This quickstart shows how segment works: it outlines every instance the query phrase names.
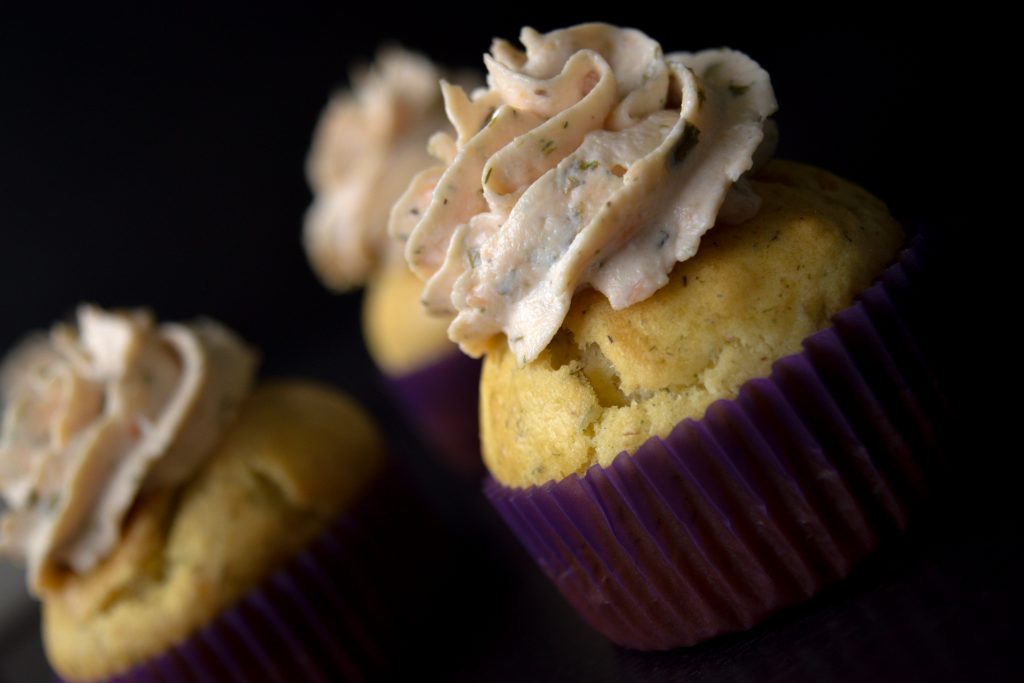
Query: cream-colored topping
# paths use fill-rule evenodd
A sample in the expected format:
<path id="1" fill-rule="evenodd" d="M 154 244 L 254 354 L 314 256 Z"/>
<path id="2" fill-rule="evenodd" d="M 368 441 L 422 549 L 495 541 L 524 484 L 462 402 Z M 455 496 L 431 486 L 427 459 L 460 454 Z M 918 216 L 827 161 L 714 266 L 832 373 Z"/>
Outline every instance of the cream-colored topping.
<path id="1" fill-rule="evenodd" d="M 716 221 L 741 222 L 756 213 L 760 201 L 741 177 L 755 164 L 755 155 L 765 138 L 766 120 L 777 108 L 767 73 L 745 55 L 727 49 L 663 55 L 659 44 L 638 31 L 589 23 L 543 35 L 527 28 L 520 34 L 525 53 L 498 39 L 486 59 L 489 88 L 468 96 L 457 86 L 442 84 L 447 111 L 458 136 L 433 139 L 432 152 L 447 164 L 422 171 L 392 210 L 391 233 L 406 242 L 406 258 L 415 272 L 427 280 L 423 303 L 434 313 L 456 315 L 448 334 L 470 355 L 481 356 L 495 336 L 503 332 L 520 365 L 535 358 L 559 329 L 575 292 L 588 285 L 603 293 L 617 310 L 643 300 L 664 285 L 674 264 L 694 256 L 702 236 Z"/>
<path id="2" fill-rule="evenodd" d="M 49 335 L 32 335 L 5 360 L 0 377 L 4 413 L 0 438 L 0 491 L 10 508 L 0 520 L 0 552 L 27 560 L 30 588 L 39 595 L 62 567 L 86 573 L 117 544 L 124 516 L 140 492 L 177 485 L 189 477 L 205 458 L 251 385 L 257 356 L 227 329 L 212 321 L 156 326 L 149 312 L 109 313 L 90 305 L 78 310 L 78 326 L 56 325 Z"/>
<path id="3" fill-rule="evenodd" d="M 317 274 L 328 287 L 341 291 L 363 284 L 379 263 L 392 257 L 400 261 L 401 248 L 388 239 L 386 231 L 389 210 L 415 173 L 433 164 L 424 147 L 432 132 L 447 127 L 441 98 L 437 86 L 441 74 L 431 62 L 412 53 L 393 49 L 382 52 L 373 67 L 352 75 L 353 91 L 334 95 L 318 123 L 307 165 L 307 177 L 316 197 L 305 218 L 304 241 L 308 257 Z"/>

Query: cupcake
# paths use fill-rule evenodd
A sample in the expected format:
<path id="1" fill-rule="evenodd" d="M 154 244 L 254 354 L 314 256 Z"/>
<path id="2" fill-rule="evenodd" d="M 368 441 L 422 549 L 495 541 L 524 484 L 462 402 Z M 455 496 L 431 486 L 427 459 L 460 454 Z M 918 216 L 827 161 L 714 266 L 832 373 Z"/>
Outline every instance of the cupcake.
<path id="1" fill-rule="evenodd" d="M 317 127 L 307 165 L 307 176 L 315 197 L 305 219 L 304 243 L 312 267 L 325 286 L 340 293 L 364 285 L 363 328 L 367 348 L 395 398 L 422 438 L 452 465 L 465 472 L 481 472 L 476 411 L 479 363 L 460 354 L 446 336 L 447 320 L 425 314 L 419 302 L 422 283 L 410 273 L 401 255 L 401 246 L 387 236 L 389 209 L 415 174 L 432 164 L 427 142 L 434 132 L 448 127 L 437 85 L 442 73 L 425 58 L 396 48 L 382 51 L 373 67 L 353 74 L 353 90 L 333 96 Z"/>
<path id="2" fill-rule="evenodd" d="M 373 625 L 382 619 L 369 573 L 389 561 L 372 550 L 390 522 L 378 511 L 391 488 L 382 439 L 364 412 L 345 396 L 311 382 L 279 381 L 252 388 L 257 355 L 230 331 L 213 321 L 156 325 L 147 311 L 113 312 L 83 305 L 76 325 L 56 325 L 49 335 L 32 336 L 10 354 L 3 366 L 3 431 L 0 446 L 0 489 L 9 508 L 0 521 L 0 550 L 26 563 L 29 590 L 42 602 L 44 641 L 51 664 L 65 681 L 223 680 L 232 675 L 251 680 L 275 680 L 301 672 L 306 680 L 323 680 L 378 670 L 382 663 Z"/>
<path id="3" fill-rule="evenodd" d="M 582 617 L 615 643 L 636 649 L 669 649 L 748 627 L 844 576 L 890 532 L 904 528 L 910 508 L 926 494 L 940 444 L 937 431 L 944 410 L 918 349 L 922 341 L 911 312 L 919 263 L 916 251 L 898 253 L 905 235 L 880 201 L 844 180 L 808 166 L 772 160 L 776 103 L 768 75 L 751 58 L 730 49 L 663 55 L 660 45 L 637 30 L 591 23 L 544 34 L 525 28 L 520 37 L 525 53 L 498 39 L 486 58 L 489 89 L 470 95 L 446 85 L 445 98 L 458 138 L 447 141 L 448 165 L 417 177 L 391 215 L 412 269 L 426 280 L 424 301 L 431 310 L 454 317 L 448 332 L 469 355 L 486 355 L 481 383 L 481 439 L 489 478 L 484 491 L 523 544 Z M 414 208 L 419 220 L 395 221 Z"/>

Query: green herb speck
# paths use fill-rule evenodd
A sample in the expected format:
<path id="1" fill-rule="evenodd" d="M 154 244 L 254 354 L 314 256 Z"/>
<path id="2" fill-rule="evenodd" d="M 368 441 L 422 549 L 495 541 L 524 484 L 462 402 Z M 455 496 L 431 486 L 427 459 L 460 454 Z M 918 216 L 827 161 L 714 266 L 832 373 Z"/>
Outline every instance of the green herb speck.
<path id="1" fill-rule="evenodd" d="M 715 62 L 707 66 L 702 75 L 703 81 L 711 81 L 715 80 L 724 63 L 720 62 Z"/>
<path id="2" fill-rule="evenodd" d="M 541 148 L 541 152 L 546 155 L 550 154 L 552 152 L 556 150 L 556 144 L 554 140 L 540 139 Z"/>
<path id="3" fill-rule="evenodd" d="M 671 160 L 673 164 L 681 163 L 693 148 L 697 145 L 700 135 L 700 129 L 688 121 L 685 122 L 683 131 L 677 144 L 671 155 Z"/>
<path id="4" fill-rule="evenodd" d="M 486 185 L 489 180 L 490 177 L 493 170 L 493 167 L 488 167 L 488 168 L 485 175 L 483 183 L 484 184 Z"/>
<path id="5" fill-rule="evenodd" d="M 597 160 L 593 160 L 589 161 L 580 161 L 577 168 L 581 171 L 585 171 L 592 170 L 598 167 L 599 163 Z"/>

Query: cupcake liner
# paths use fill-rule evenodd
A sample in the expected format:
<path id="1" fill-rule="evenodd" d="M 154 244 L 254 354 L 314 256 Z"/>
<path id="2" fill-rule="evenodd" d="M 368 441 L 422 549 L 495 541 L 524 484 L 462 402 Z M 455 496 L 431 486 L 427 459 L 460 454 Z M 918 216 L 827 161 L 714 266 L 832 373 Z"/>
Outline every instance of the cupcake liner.
<path id="1" fill-rule="evenodd" d="M 918 248 L 911 248 L 852 306 L 835 316 L 832 327 L 806 338 L 803 351 L 776 361 L 769 377 L 745 382 L 736 399 L 715 401 L 701 420 L 685 419 L 664 439 L 652 437 L 632 456 L 622 452 L 608 467 L 593 466 L 583 475 L 524 489 L 511 489 L 489 478 L 484 487 L 486 495 L 551 580 L 587 622 L 618 645 L 647 650 L 689 646 L 717 635 L 748 628 L 773 612 L 807 598 L 845 575 L 887 536 L 905 529 L 910 509 L 925 497 L 941 465 L 942 428 L 949 413 L 918 347 L 925 334 L 911 309 L 919 302 L 915 281 L 921 274 Z"/>
<path id="2" fill-rule="evenodd" d="M 480 454 L 478 423 L 480 360 L 467 357 L 456 349 L 441 359 L 409 374 L 397 377 L 385 376 L 388 389 L 418 434 L 449 465 L 466 476 L 482 476 L 484 470 Z"/>
<path id="3" fill-rule="evenodd" d="M 408 566 L 425 552 L 425 545 L 434 537 L 431 518 L 420 510 L 410 511 L 417 504 L 401 474 L 392 468 L 380 476 L 353 510 L 340 517 L 312 544 L 209 623 L 181 643 L 122 674 L 104 680 L 110 683 L 189 683 L 199 681 L 246 681 L 288 683 L 298 680 L 316 682 L 375 680 L 387 675 L 392 648 L 398 647 L 403 628 L 402 607 L 416 609 L 417 589 L 409 585 Z"/>

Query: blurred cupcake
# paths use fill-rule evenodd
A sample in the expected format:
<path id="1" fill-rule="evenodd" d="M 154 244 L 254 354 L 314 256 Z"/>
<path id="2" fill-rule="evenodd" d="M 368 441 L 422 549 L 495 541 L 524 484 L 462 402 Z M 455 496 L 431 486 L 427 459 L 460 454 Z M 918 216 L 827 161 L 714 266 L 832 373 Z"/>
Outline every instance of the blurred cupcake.
<path id="1" fill-rule="evenodd" d="M 640 649 L 675 648 L 750 626 L 843 576 L 891 530 L 904 528 L 909 507 L 924 495 L 942 409 L 917 349 L 920 338 L 906 312 L 913 299 L 916 256 L 911 251 L 887 271 L 905 237 L 879 200 L 836 176 L 794 163 L 772 162 L 774 96 L 767 73 L 745 55 L 728 49 L 663 55 L 659 44 L 637 31 L 592 23 L 542 35 L 526 28 L 520 37 L 525 54 L 499 39 L 486 58 L 490 89 L 470 96 L 451 86 L 444 93 L 457 132 L 447 166 L 421 175 L 393 211 L 392 229 L 407 242 L 406 258 L 427 283 L 424 300 L 434 311 L 455 315 L 449 333 L 470 355 L 486 354 L 481 387 L 481 432 L 489 498 L 550 578 L 587 621 L 617 644 Z M 423 217 L 403 224 L 393 219 L 408 207 Z"/>
<path id="2" fill-rule="evenodd" d="M 317 127 L 307 165 L 307 175 L 315 196 L 305 220 L 304 243 L 312 267 L 326 286 L 340 292 L 366 285 L 363 307 L 363 329 L 369 353 L 388 382 L 389 389 L 427 443 L 456 468 L 473 474 L 482 471 L 477 432 L 477 390 L 479 363 L 460 354 L 446 336 L 447 320 L 426 315 L 419 303 L 422 284 L 410 274 L 401 255 L 401 245 L 388 238 L 387 227 L 390 209 L 414 175 L 432 164 L 427 142 L 436 131 L 448 128 L 438 87 L 442 74 L 433 64 L 418 55 L 397 49 L 382 50 L 373 66 L 352 75 L 353 90 L 333 96 Z"/>
<path id="3" fill-rule="evenodd" d="M 9 508 L 0 523 L 0 550 L 27 563 L 29 588 L 43 603 L 44 642 L 52 666 L 66 681 L 225 680 L 232 675 L 249 680 L 284 680 L 301 671 L 305 680 L 327 680 L 379 670 L 382 658 L 374 626 L 382 620 L 370 576 L 390 561 L 374 541 L 392 522 L 379 512 L 391 486 L 381 437 L 364 412 L 339 393 L 308 382 L 270 382 L 250 392 L 257 356 L 231 332 L 213 321 L 156 325 L 147 311 L 109 313 L 93 307 L 81 307 L 77 326 L 57 325 L 50 334 L 30 338 L 10 354 L 3 367 L 3 432 L 0 444 L 0 489 Z"/>

